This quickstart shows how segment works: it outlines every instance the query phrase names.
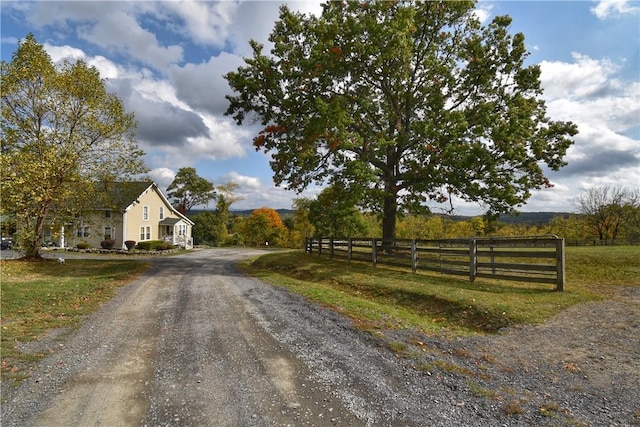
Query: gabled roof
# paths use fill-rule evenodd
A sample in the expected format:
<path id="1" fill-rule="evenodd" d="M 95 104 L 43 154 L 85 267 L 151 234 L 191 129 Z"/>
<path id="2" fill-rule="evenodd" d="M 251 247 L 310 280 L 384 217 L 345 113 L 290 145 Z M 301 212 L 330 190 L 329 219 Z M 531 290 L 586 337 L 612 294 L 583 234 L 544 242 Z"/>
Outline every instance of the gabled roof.
<path id="1" fill-rule="evenodd" d="M 100 200 L 96 202 L 96 209 L 108 209 L 124 211 L 128 210 L 128 208 L 137 203 L 140 196 L 149 189 L 153 189 L 168 207 L 173 215 L 178 217 L 193 226 L 194 222 L 178 211 L 174 208 L 155 182 L 149 181 L 139 181 L 137 182 L 106 182 L 99 184 L 105 187 Z"/>
<path id="2" fill-rule="evenodd" d="M 180 218 L 165 218 L 159 222 L 159 225 L 165 225 L 172 226 L 178 223 L 183 220 Z"/>
<path id="3" fill-rule="evenodd" d="M 152 181 L 139 181 L 137 182 L 103 182 L 98 185 L 103 187 L 103 191 L 98 192 L 102 194 L 97 202 L 97 208 L 120 210 L 124 210 L 132 204 L 137 201 L 138 197 L 146 190 L 154 184 Z"/>

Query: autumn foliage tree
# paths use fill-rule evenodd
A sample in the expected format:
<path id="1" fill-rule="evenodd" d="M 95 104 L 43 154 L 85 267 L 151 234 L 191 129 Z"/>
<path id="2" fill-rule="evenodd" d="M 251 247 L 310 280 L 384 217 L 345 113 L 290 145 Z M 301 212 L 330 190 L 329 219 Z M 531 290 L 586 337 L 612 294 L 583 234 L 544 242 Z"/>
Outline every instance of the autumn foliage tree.
<path id="1" fill-rule="evenodd" d="M 251 246 L 264 246 L 265 244 L 278 246 L 287 240 L 285 235 L 287 230 L 278 213 L 274 209 L 268 208 L 261 208 L 253 211 L 250 216 L 245 219 L 242 225 L 242 230 L 245 243 Z"/>
<path id="2" fill-rule="evenodd" d="M 524 204 L 533 190 L 551 185 L 543 173 L 543 164 L 555 171 L 565 164 L 563 159 L 577 129 L 573 123 L 554 121 L 547 117 L 537 65 L 524 66 L 527 55 L 523 34 L 508 34 L 511 17 L 497 16 L 487 25 L 480 24 L 471 1 L 368 1 L 325 2 L 321 17 L 298 14 L 283 6 L 270 38 L 274 46 L 268 55 L 258 43 L 252 40 L 253 56 L 245 59 L 245 65 L 225 76 L 233 90 L 227 112 L 240 125 L 249 120 L 258 120 L 263 126 L 254 139 L 255 148 L 271 154 L 275 184 L 283 184 L 300 191 L 312 183 L 338 182 L 350 193 L 359 195 L 361 204 L 382 215 L 382 235 L 387 239 L 395 237 L 397 212 L 421 212 L 430 200 L 442 201 L 455 195 L 467 201 L 482 202 L 491 212 L 506 212 Z"/>
<path id="3" fill-rule="evenodd" d="M 39 258 L 38 251 L 46 224 L 63 224 L 94 202 L 99 195 L 99 182 L 127 179 L 146 170 L 135 137 L 135 122 L 133 114 L 126 113 L 122 103 L 115 94 L 108 93 L 97 69 L 89 66 L 84 61 L 65 62 L 56 67 L 42 45 L 30 33 L 19 45 L 10 62 L 1 61 L 2 110 L 0 163 L 2 176 L 1 182 L 2 212 L 15 219 L 17 227 L 17 240 L 27 259 Z"/>

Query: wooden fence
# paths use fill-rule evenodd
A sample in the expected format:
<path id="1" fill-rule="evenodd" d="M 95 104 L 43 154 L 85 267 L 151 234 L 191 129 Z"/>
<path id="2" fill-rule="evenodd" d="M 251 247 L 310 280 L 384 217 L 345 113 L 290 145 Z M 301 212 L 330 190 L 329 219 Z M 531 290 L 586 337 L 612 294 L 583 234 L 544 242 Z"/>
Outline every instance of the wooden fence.
<path id="1" fill-rule="evenodd" d="M 372 238 L 356 238 L 340 239 L 332 238 L 306 239 L 306 252 L 337 258 L 358 261 L 372 262 L 374 266 L 380 264 L 411 268 L 414 273 L 419 270 L 435 271 L 440 273 L 467 276 L 472 283 L 477 277 L 507 280 L 556 284 L 556 291 L 563 291 L 565 279 L 565 262 L 564 239 L 548 236 L 475 238 L 465 239 L 415 240 L 405 239 L 387 240 Z"/>

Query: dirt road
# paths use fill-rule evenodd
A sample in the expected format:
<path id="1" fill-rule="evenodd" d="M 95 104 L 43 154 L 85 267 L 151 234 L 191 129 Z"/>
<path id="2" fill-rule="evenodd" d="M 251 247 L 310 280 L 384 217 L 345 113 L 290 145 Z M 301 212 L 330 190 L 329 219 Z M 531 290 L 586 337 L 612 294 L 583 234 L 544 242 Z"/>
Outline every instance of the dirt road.
<path id="1" fill-rule="evenodd" d="M 129 285 L 63 342 L 50 341 L 55 350 L 18 389 L 10 392 L 2 403 L 2 426 L 425 426 L 531 425 L 628 425 L 637 419 L 638 363 L 638 296 L 628 299 L 612 315 L 625 333 L 616 338 L 617 358 L 598 359 L 598 364 L 578 362 L 583 371 L 566 368 L 566 362 L 534 349 L 565 351 L 566 346 L 548 341 L 559 330 L 566 330 L 566 318 L 542 327 L 519 329 L 501 335 L 449 341 L 435 337 L 414 337 L 408 341 L 420 344 L 404 359 L 392 353 L 382 340 L 353 328 L 351 321 L 288 292 L 237 272 L 236 261 L 260 252 L 248 250 L 216 249 L 157 259 L 149 271 Z M 392 340 L 407 338 L 411 331 L 389 331 Z M 588 342 L 590 355 L 601 351 L 592 337 Z M 584 339 L 567 340 L 574 349 L 587 344 Z M 598 304 L 585 309 L 596 314 Z M 603 342 L 611 349 L 611 334 Z M 571 317 L 582 318 L 578 307 Z M 73 269 L 73 259 L 68 259 L 66 266 Z M 602 377 L 612 370 L 615 376 Z"/>

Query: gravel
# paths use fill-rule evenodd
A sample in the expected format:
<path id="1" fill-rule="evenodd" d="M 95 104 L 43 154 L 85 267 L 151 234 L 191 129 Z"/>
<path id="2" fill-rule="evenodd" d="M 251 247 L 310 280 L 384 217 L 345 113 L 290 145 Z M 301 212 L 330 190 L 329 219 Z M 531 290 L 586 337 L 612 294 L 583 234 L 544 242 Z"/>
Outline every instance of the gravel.
<path id="1" fill-rule="evenodd" d="M 52 353 L 38 365 L 18 389 L 2 389 L 2 426 L 83 426 L 87 425 L 178 426 L 556 426 L 561 425 L 610 426 L 640 425 L 640 288 L 623 288 L 613 300 L 571 307 L 543 325 L 509 328 L 496 335 L 449 339 L 408 330 L 382 330 L 375 334 L 357 330 L 349 319 L 278 287 L 272 287 L 236 271 L 234 263 L 259 251 L 216 249 L 157 259 L 148 273 L 131 283 L 76 331 L 57 331 L 22 350 L 37 351 L 45 347 Z M 67 259 L 66 267 L 73 270 L 73 259 Z"/>

